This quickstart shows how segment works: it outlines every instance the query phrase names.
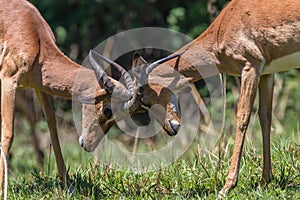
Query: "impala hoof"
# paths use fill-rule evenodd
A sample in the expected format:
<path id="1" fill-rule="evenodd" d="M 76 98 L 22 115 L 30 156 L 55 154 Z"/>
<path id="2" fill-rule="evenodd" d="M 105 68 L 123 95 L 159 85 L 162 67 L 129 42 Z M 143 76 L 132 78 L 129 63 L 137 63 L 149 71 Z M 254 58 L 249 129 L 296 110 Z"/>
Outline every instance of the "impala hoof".
<path id="1" fill-rule="evenodd" d="M 224 199 L 227 195 L 228 193 L 229 192 L 223 189 L 220 191 L 219 190 L 218 198 L 217 199 L 219 200 Z"/>

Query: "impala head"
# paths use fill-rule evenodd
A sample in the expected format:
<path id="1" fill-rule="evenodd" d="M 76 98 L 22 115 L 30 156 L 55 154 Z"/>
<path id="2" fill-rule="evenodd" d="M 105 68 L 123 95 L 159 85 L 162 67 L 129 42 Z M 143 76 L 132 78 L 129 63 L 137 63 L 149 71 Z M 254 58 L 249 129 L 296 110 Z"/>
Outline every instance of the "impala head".
<path id="1" fill-rule="evenodd" d="M 133 57 L 132 65 L 132 69 L 135 75 L 139 81 L 139 86 L 141 94 L 142 92 L 142 97 L 141 102 L 143 106 L 150 108 L 154 105 L 158 105 L 162 106 L 163 110 L 158 108 L 156 109 L 152 109 L 152 113 L 157 121 L 161 124 L 163 128 L 167 133 L 168 135 L 172 136 L 176 135 L 179 130 L 180 126 L 180 113 L 175 94 L 167 88 L 160 84 L 156 84 L 152 83 L 151 84 L 147 84 L 148 77 L 152 70 L 160 64 L 173 58 L 174 56 L 169 56 L 165 58 L 159 60 L 150 65 L 138 54 L 136 52 Z M 174 57 L 177 57 L 183 53 L 179 54 Z"/>
<path id="2" fill-rule="evenodd" d="M 85 150 L 90 152 L 94 151 L 98 144 L 102 138 L 116 122 L 134 113 L 146 113 L 147 116 L 148 108 L 146 103 L 144 106 L 141 100 L 142 96 L 139 91 L 143 89 L 140 80 L 145 80 L 151 71 L 160 64 L 168 60 L 172 59 L 181 55 L 181 54 L 170 56 L 159 60 L 147 66 L 145 60 L 136 54 L 133 60 L 133 68 L 137 69 L 133 80 L 123 67 L 116 63 L 91 50 L 89 54 L 89 60 L 93 67 L 95 74 L 100 86 L 102 89 L 92 98 L 80 98 L 79 102 L 82 102 L 82 134 L 79 139 L 80 144 Z M 168 103 L 168 100 L 163 100 L 157 103 L 162 105 L 166 111 L 166 118 L 165 122 L 159 118 L 158 120 L 169 135 L 176 135 L 180 126 L 180 122 L 176 108 L 172 105 Z M 102 67 L 95 60 L 94 55 L 110 64 L 121 72 L 122 79 L 124 77 L 124 85 L 120 82 L 116 81 L 108 76 Z M 143 124 L 147 117 L 144 117 L 136 119 Z M 142 74 L 137 72 L 142 69 L 143 69 Z M 160 86 L 151 86 L 155 88 Z M 156 95 L 154 93 L 147 95 Z M 158 100 L 163 98 L 154 98 Z M 152 103 L 148 105 L 153 105 Z"/>
<path id="3" fill-rule="evenodd" d="M 98 53 L 91 50 L 89 54 L 89 60 L 92 66 L 93 66 L 94 72 L 98 81 L 100 88 L 95 96 L 91 97 L 86 97 L 78 99 L 82 104 L 82 134 L 79 139 L 80 144 L 85 150 L 90 151 L 94 151 L 101 139 L 109 130 L 115 122 L 117 120 L 122 116 L 117 116 L 118 119 L 113 114 L 112 107 L 111 108 L 112 103 L 111 101 L 113 95 L 115 97 L 112 99 L 118 99 L 119 106 L 121 111 L 125 111 L 130 108 L 134 108 L 138 101 L 136 101 L 137 94 L 135 94 L 133 81 L 129 75 L 122 67 L 115 63 L 112 63 L 114 67 L 115 67 L 121 72 L 124 79 L 125 83 L 124 85 L 108 76 L 102 67 L 98 64 L 94 58 L 94 55 Z M 125 112 L 119 112 L 117 113 L 125 114 Z"/>

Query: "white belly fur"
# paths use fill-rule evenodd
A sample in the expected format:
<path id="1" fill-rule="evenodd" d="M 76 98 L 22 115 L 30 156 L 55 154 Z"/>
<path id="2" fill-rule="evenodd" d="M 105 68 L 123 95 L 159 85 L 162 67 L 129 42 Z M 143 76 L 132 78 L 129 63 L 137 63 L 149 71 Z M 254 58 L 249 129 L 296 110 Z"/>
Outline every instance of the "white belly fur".
<path id="1" fill-rule="evenodd" d="M 291 54 L 280 58 L 273 61 L 267 66 L 265 66 L 262 72 L 262 75 L 267 74 L 271 74 L 276 72 L 287 71 L 291 69 L 300 68 L 300 52 L 296 52 L 296 53 Z"/>

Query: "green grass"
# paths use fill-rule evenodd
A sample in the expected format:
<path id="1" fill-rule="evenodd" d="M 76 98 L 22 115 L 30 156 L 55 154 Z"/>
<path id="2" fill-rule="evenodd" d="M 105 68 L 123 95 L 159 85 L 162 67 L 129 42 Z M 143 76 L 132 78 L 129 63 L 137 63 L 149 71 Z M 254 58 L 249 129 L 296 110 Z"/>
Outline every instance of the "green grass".
<path id="1" fill-rule="evenodd" d="M 83 151 L 78 143 L 77 134 L 69 125 L 61 124 L 59 129 L 61 142 L 63 147 L 63 153 L 72 183 L 72 191 L 60 184 L 57 173 L 54 156 L 49 145 L 49 136 L 45 122 L 41 121 L 37 126 L 40 138 L 43 138 L 43 149 L 46 156 L 43 171 L 38 164 L 35 153 L 29 141 L 29 127 L 24 121 L 21 129 L 17 129 L 14 143 L 12 149 L 13 155 L 10 161 L 8 199 L 216 199 L 218 192 L 223 186 L 228 170 L 234 143 L 235 117 L 231 115 L 228 107 L 224 142 L 225 148 L 219 161 L 217 147 L 203 148 L 201 139 L 197 138 L 186 154 L 168 166 L 157 170 L 145 173 L 131 173 L 127 171 L 120 171 L 102 163 L 95 165 L 92 155 Z M 271 136 L 272 170 L 273 178 L 268 187 L 258 191 L 262 170 L 262 147 L 261 134 L 256 107 L 253 113 L 245 142 L 240 168 L 239 181 L 237 187 L 230 192 L 227 199 L 300 199 L 300 110 L 298 102 L 300 95 L 297 88 L 287 101 L 287 110 L 283 119 L 278 120 L 274 117 Z M 117 137 L 116 130 L 112 129 L 112 137 Z M 140 143 L 138 147 L 145 148 L 145 143 Z M 17 134 L 23 130 L 24 134 Z M 278 109 L 275 105 L 275 114 Z M 296 82 L 297 78 L 291 82 Z"/>
<path id="2" fill-rule="evenodd" d="M 215 199 L 225 180 L 229 164 L 229 158 L 234 144 L 230 141 L 228 151 L 223 154 L 220 164 L 220 169 L 217 168 L 218 164 L 218 160 L 217 155 L 210 153 L 200 155 L 194 150 L 190 150 L 190 155 L 179 159 L 167 167 L 159 170 L 141 174 L 115 170 L 103 164 L 94 165 L 92 156 L 81 149 L 75 140 L 64 143 L 63 152 L 69 171 L 72 182 L 72 192 L 65 188 L 60 184 L 56 173 L 55 162 L 52 154 L 49 160 L 49 154 L 50 150 L 45 149 L 47 155 L 45 159 L 45 166 L 43 171 L 40 170 L 35 160 L 35 155 L 28 143 L 22 148 L 14 146 L 14 155 L 11 161 L 11 169 L 9 172 L 10 182 L 8 195 L 10 199 Z M 282 135 L 275 135 L 272 139 L 272 165 L 273 179 L 268 188 L 261 191 L 257 190 L 261 175 L 262 157 L 262 152 L 261 148 L 255 148 L 250 140 L 246 141 L 240 171 L 240 176 L 238 186 L 229 194 L 228 199 L 300 199 L 300 148 L 297 144 L 297 135 L 299 137 L 299 127 L 288 131 L 294 131 L 294 136 L 292 139 L 282 139 Z M 22 143 L 22 141 L 16 139 L 16 143 Z"/>

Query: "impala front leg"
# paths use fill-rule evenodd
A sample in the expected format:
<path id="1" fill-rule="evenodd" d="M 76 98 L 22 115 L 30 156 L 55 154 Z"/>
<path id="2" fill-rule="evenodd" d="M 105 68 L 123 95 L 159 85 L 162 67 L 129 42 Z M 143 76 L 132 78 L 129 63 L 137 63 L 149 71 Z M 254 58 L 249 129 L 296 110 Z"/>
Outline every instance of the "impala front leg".
<path id="1" fill-rule="evenodd" d="M 270 182 L 271 178 L 271 165 L 270 144 L 270 131 L 271 127 L 272 109 L 273 92 L 274 84 L 274 76 L 275 75 L 271 74 L 269 75 L 265 75 L 260 78 L 259 89 L 259 117 L 262 130 L 263 144 L 263 169 L 262 178 L 260 186 L 261 187 L 268 184 Z"/>
<path id="2" fill-rule="evenodd" d="M 14 117 L 15 99 L 16 85 L 13 78 L 10 78 L 2 80 L 1 91 L 2 89 L 1 96 L 1 108 L 2 114 L 1 112 L 2 118 L 1 140 L 1 147 L 2 147 L 1 151 L 3 151 L 5 157 L 4 159 L 1 155 L 0 170 L 0 193 L 2 196 L 2 189 L 4 174 L 4 160 L 7 156 L 13 140 L 14 128 Z"/>
<path id="3" fill-rule="evenodd" d="M 242 71 L 241 78 L 241 88 L 237 114 L 237 120 L 236 135 L 233 154 L 228 175 L 227 176 L 225 185 L 219 193 L 219 198 L 225 195 L 232 189 L 236 186 L 238 179 L 240 162 L 242 154 L 242 150 L 245 136 L 246 132 L 249 122 L 254 100 L 255 99 L 258 82 L 259 78 L 259 74 L 254 66 L 247 62 Z"/>
<path id="4" fill-rule="evenodd" d="M 68 182 L 68 177 L 66 173 L 66 169 L 63 158 L 60 145 L 57 131 L 56 120 L 54 112 L 52 106 L 52 104 L 48 95 L 48 94 L 42 92 L 38 90 L 35 90 L 38 99 L 41 106 L 42 107 L 46 118 L 50 133 L 52 145 L 54 152 L 56 160 L 58 171 L 59 176 L 61 180 L 65 183 L 66 182 Z"/>

